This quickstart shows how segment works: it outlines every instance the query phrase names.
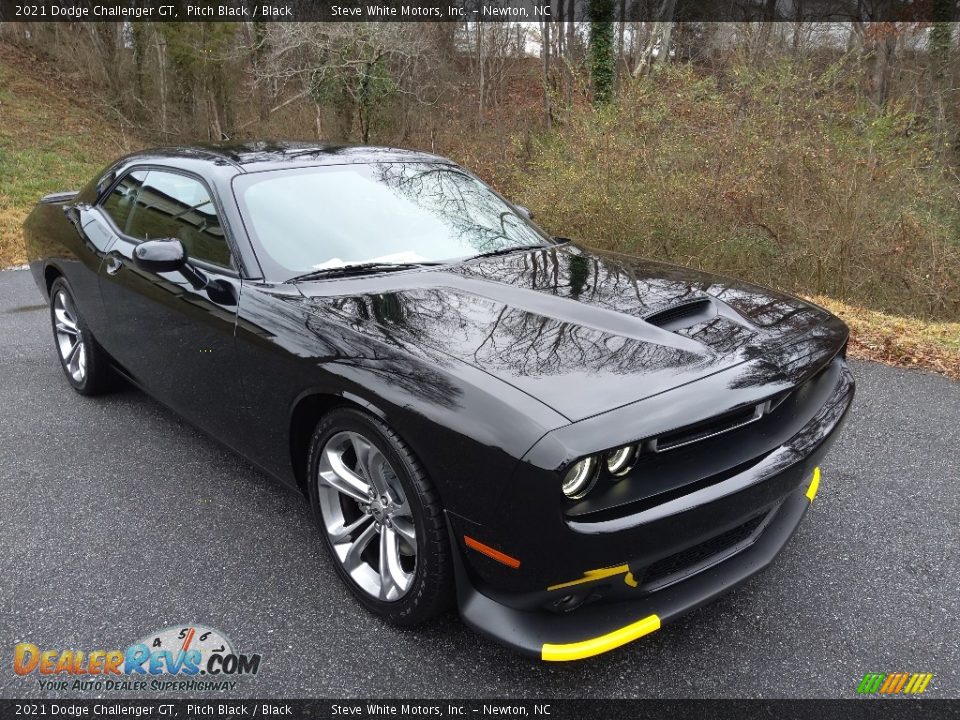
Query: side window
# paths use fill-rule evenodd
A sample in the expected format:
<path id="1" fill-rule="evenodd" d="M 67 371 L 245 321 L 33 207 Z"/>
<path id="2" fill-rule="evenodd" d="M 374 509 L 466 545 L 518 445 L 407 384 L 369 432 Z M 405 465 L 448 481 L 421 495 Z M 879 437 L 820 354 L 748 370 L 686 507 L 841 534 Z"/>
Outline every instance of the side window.
<path id="1" fill-rule="evenodd" d="M 147 171 L 135 171 L 125 175 L 107 197 L 102 201 L 101 206 L 104 212 L 110 217 L 121 232 L 126 232 L 127 224 L 133 205 L 136 194 L 147 175 Z"/>
<path id="2" fill-rule="evenodd" d="M 231 255 L 214 204 L 202 183 L 190 177 L 170 172 L 150 170 L 136 197 L 133 211 L 128 224 L 127 234 L 142 239 L 177 238 L 183 243 L 189 257 L 226 267 L 231 266 Z"/>

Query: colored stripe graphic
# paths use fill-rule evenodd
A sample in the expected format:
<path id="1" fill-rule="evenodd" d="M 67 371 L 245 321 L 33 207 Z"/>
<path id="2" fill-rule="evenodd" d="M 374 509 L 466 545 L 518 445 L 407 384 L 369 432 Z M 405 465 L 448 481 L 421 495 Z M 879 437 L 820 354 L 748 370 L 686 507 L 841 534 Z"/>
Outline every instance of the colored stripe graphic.
<path id="1" fill-rule="evenodd" d="M 894 673 L 866 673 L 855 691 L 859 694 L 881 694 L 885 695 L 908 694 L 920 694 L 924 692 L 932 679 L 933 673 L 919 673 L 898 672 Z"/>
<path id="2" fill-rule="evenodd" d="M 864 677 L 857 689 L 857 694 L 873 694 L 878 692 L 883 681 L 886 676 L 881 673 L 867 673 Z"/>
<path id="3" fill-rule="evenodd" d="M 912 689 L 904 691 L 914 694 L 919 694 L 924 692 L 932 679 L 933 675 L 932 673 L 919 673 L 912 676 L 910 683 L 912 685 Z"/>

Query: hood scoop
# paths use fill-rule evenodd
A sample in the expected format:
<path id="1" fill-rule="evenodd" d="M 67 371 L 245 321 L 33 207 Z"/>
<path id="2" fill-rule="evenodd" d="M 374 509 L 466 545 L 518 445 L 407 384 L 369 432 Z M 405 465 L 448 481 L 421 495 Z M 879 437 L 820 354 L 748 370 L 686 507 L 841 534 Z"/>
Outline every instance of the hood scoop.
<path id="1" fill-rule="evenodd" d="M 670 331 L 680 330 L 711 319 L 717 315 L 717 309 L 710 297 L 698 297 L 676 303 L 643 316 L 645 321 L 659 328 Z"/>

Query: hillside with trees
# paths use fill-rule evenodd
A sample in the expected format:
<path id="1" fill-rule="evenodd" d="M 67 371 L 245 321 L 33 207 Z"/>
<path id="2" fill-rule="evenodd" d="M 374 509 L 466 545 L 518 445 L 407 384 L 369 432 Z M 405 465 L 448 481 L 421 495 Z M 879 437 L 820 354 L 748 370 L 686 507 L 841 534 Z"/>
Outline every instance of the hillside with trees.
<path id="1" fill-rule="evenodd" d="M 656 23 L 613 17 L 600 1 L 591 23 L 251 23 L 5 24 L 0 69 L 1 161 L 36 168 L 36 178 L 3 192 L 2 258 L 12 263 L 20 257 L 10 235 L 15 214 L 23 213 L 41 190 L 61 189 L 88 177 L 91 165 L 136 146 L 274 138 L 398 145 L 445 154 L 476 171 L 511 199 L 531 208 L 546 230 L 599 246 L 723 272 L 837 303 L 871 329 L 895 316 L 908 318 L 897 332 L 873 336 L 864 353 L 960 374 L 960 183 L 958 164 L 957 28 L 951 23 L 814 24 Z M 98 121 L 87 142 L 61 148 L 69 162 L 62 167 L 25 161 L 10 139 L 7 118 L 22 104 L 16 84 L 26 72 L 55 74 L 69 116 L 71 103 L 82 102 Z M 32 133 L 33 152 L 46 152 L 60 130 L 54 122 Z"/>

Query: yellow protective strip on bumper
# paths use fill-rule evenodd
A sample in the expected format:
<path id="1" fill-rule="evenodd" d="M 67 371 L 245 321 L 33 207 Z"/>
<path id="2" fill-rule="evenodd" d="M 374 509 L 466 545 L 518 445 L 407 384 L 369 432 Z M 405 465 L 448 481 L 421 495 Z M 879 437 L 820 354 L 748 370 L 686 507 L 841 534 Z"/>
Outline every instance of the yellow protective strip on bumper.
<path id="1" fill-rule="evenodd" d="M 818 466 L 814 470 L 811 482 L 806 493 L 806 495 L 811 503 L 814 500 L 819 488 L 821 472 Z"/>
<path id="2" fill-rule="evenodd" d="M 567 644 L 543 644 L 541 653 L 542 661 L 571 661 L 591 657 L 614 649 L 659 629 L 661 625 L 660 617 L 654 614 L 617 630 L 595 638 L 579 642 Z"/>
<path id="3" fill-rule="evenodd" d="M 585 571 L 584 576 L 579 579 L 550 586 L 546 590 L 551 591 L 556 590 L 594 581 L 631 572 L 627 564 L 622 565 Z"/>

